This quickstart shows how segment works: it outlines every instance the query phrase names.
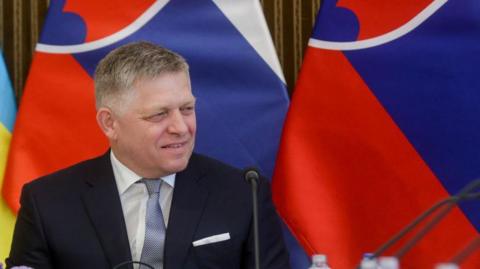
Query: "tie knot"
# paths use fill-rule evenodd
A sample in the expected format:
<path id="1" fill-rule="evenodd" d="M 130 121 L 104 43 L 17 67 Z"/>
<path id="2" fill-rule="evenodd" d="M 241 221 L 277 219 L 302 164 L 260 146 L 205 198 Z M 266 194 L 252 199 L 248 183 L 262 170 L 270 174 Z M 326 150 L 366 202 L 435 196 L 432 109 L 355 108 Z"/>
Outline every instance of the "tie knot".
<path id="1" fill-rule="evenodd" d="M 155 193 L 159 193 L 160 191 L 160 187 L 162 183 L 163 180 L 161 179 L 147 179 L 143 178 L 140 182 L 144 183 L 147 189 L 149 196 Z"/>

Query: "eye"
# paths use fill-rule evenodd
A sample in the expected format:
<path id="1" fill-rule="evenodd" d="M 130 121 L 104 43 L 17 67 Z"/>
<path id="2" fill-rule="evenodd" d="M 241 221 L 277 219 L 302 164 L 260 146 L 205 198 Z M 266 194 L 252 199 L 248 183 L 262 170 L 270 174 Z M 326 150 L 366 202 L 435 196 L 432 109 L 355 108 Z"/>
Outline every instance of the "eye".
<path id="1" fill-rule="evenodd" d="M 149 121 L 153 122 L 157 122 L 162 120 L 167 117 L 168 113 L 167 111 L 163 111 L 152 115 L 144 117 L 143 119 Z"/>
<path id="2" fill-rule="evenodd" d="M 191 106 L 187 106 L 180 108 L 180 110 L 182 113 L 182 114 L 186 115 L 190 114 L 194 112 L 195 108 L 193 105 L 189 105 Z"/>

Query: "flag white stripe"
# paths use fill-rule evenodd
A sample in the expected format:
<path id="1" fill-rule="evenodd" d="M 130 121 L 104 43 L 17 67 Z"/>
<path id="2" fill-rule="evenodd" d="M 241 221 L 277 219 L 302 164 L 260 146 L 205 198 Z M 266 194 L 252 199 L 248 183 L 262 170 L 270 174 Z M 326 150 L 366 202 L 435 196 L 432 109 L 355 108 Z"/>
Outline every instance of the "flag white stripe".
<path id="1" fill-rule="evenodd" d="M 121 40 L 129 36 L 137 31 L 152 19 L 168 2 L 168 0 L 158 0 L 140 16 L 132 23 L 121 30 L 113 34 L 98 40 L 93 41 L 77 45 L 50 45 L 46 44 L 38 43 L 36 47 L 36 51 L 47 53 L 58 54 L 68 54 L 85 52 L 94 50 L 108 46 Z"/>
<path id="2" fill-rule="evenodd" d="M 271 38 L 270 32 L 263 13 L 262 9 L 258 0 L 245 0 L 241 1 L 235 0 L 212 0 L 222 12 L 245 38 L 258 54 L 270 67 L 279 78 L 285 83 L 285 79 Z M 244 14 L 252 14 L 248 18 L 244 18 Z"/>
<path id="3" fill-rule="evenodd" d="M 330 50 L 339 50 L 343 51 L 364 49 L 382 45 L 397 39 L 407 34 L 412 31 L 424 22 L 446 3 L 449 0 L 435 0 L 421 12 L 407 23 L 396 29 L 383 35 L 368 39 L 358 41 L 348 42 L 334 42 L 322 40 L 311 38 L 309 41 L 309 46 L 317 48 L 325 49 Z"/>

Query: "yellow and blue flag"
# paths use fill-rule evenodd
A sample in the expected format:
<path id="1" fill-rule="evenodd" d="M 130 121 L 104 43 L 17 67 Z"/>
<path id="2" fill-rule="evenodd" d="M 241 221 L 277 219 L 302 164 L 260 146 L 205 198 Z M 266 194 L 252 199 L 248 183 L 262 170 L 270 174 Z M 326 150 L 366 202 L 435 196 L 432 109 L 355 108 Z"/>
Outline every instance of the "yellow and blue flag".
<path id="1" fill-rule="evenodd" d="M 11 83 L 9 79 L 3 56 L 0 52 L 0 190 L 3 185 L 4 172 L 7 160 L 7 156 L 16 113 L 15 100 Z M 6 204 L 3 196 L 0 196 L 0 260 L 3 261 L 8 254 L 15 220 L 15 217 L 13 213 Z"/>

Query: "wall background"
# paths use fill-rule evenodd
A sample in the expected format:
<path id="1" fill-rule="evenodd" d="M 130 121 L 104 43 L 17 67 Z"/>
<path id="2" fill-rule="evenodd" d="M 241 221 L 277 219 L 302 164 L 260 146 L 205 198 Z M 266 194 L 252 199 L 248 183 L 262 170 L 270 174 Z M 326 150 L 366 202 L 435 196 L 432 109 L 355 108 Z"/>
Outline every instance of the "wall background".
<path id="1" fill-rule="evenodd" d="M 35 46 L 47 11 L 50 0 L 0 0 L 0 46 L 3 50 L 7 66 L 17 99 L 20 100 Z M 304 52 L 321 0 L 260 0 L 270 29 L 280 62 L 282 66 L 290 93 L 291 93 L 302 61 Z"/>

